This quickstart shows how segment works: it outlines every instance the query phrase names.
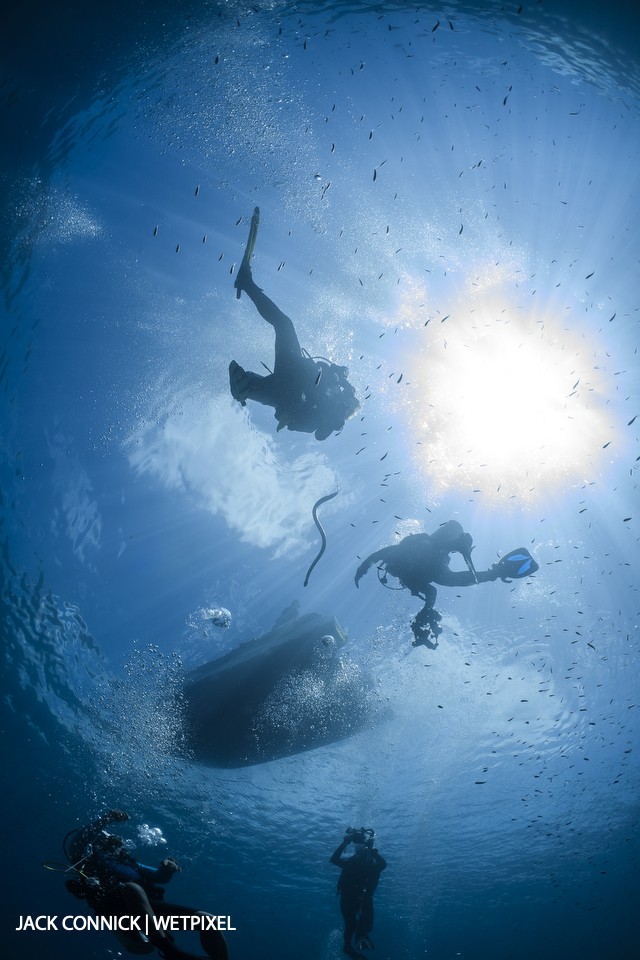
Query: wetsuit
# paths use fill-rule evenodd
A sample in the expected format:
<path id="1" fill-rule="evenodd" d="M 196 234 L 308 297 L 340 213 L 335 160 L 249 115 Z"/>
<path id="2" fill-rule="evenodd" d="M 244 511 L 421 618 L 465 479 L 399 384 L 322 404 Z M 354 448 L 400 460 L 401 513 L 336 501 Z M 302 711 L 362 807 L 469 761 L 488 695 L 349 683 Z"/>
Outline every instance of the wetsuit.
<path id="1" fill-rule="evenodd" d="M 315 361 L 303 353 L 293 323 L 254 282 L 249 268 L 245 266 L 237 275 L 236 288 L 248 294 L 261 316 L 275 329 L 275 357 L 273 373 L 266 376 L 246 371 L 233 360 L 229 368 L 230 383 L 232 395 L 243 404 L 249 399 L 274 408 L 279 430 L 284 429 L 315 434 L 317 440 L 323 440 L 344 426 L 345 421 L 359 406 L 354 389 L 347 379 L 347 368 L 323 361 Z"/>
<path id="2" fill-rule="evenodd" d="M 66 850 L 77 875 L 67 881 L 67 889 L 75 896 L 86 901 L 98 916 L 117 917 L 148 917 L 148 934 L 137 931 L 113 931 L 122 946 L 131 953 L 141 954 L 150 952 L 155 948 L 168 960 L 191 960 L 195 956 L 176 947 L 170 934 L 155 929 L 154 917 L 187 917 L 206 914 L 193 908 L 165 902 L 163 887 L 179 869 L 173 861 L 165 860 L 156 868 L 142 864 L 129 854 L 120 838 L 105 832 L 103 827 L 128 818 L 124 813 L 111 811 L 99 819 L 74 833 Z M 227 960 L 228 954 L 224 936 L 218 930 L 200 930 L 200 942 L 207 956 L 216 960 Z"/>
<path id="3" fill-rule="evenodd" d="M 485 571 L 476 571 L 470 560 L 472 539 L 456 521 L 448 521 L 432 534 L 416 534 L 407 536 L 397 544 L 386 547 L 368 556 L 359 566 L 355 575 L 356 586 L 372 564 L 381 564 L 386 572 L 381 582 L 385 583 L 387 574 L 394 577 L 415 596 L 424 601 L 424 606 L 411 622 L 415 645 L 423 644 L 433 648 L 437 645 L 437 638 L 442 631 L 440 624 L 441 616 L 434 608 L 437 592 L 435 585 L 459 587 L 496 580 L 500 576 L 497 563 Z M 453 571 L 448 567 L 452 552 L 461 552 L 470 569 L 462 571 Z"/>
<path id="4" fill-rule="evenodd" d="M 340 898 L 340 907 L 344 922 L 344 952 L 353 957 L 361 956 L 356 948 L 360 945 L 372 946 L 368 936 L 373 928 L 374 918 L 373 895 L 377 887 L 380 875 L 387 865 L 384 859 L 377 850 L 367 847 L 350 857 L 344 857 L 343 854 L 350 841 L 349 837 L 345 839 L 330 857 L 330 862 L 341 868 L 341 872 L 337 887 Z"/>

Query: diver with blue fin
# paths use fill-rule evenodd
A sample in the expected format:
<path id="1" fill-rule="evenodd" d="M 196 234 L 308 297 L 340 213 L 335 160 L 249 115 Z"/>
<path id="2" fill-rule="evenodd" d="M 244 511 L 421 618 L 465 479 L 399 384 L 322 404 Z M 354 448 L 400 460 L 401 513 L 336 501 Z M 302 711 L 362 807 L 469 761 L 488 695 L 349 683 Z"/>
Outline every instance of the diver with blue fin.
<path id="1" fill-rule="evenodd" d="M 407 536 L 398 543 L 375 552 L 365 559 L 355 573 L 355 587 L 371 566 L 377 563 L 380 582 L 386 587 L 388 574 L 397 579 L 403 587 L 424 601 L 424 606 L 411 622 L 415 646 L 424 645 L 435 650 L 441 630 L 441 616 L 434 608 L 437 592 L 435 585 L 461 587 L 500 579 L 505 582 L 526 577 L 538 571 L 538 565 L 526 548 L 519 548 L 507 554 L 485 571 L 477 571 L 471 558 L 473 539 L 456 520 L 450 520 L 441 525 L 433 534 L 416 534 Z M 467 567 L 465 571 L 452 571 L 449 567 L 451 553 L 460 553 Z"/>
<path id="2" fill-rule="evenodd" d="M 120 920 L 116 928 L 110 927 L 123 949 L 138 955 L 151 953 L 155 949 L 166 960 L 227 960 L 228 952 L 224 936 L 216 927 L 216 918 L 206 912 L 164 901 L 164 885 L 181 869 L 175 861 L 166 857 L 156 869 L 140 863 L 131 855 L 123 838 L 104 830 L 111 824 L 129 820 L 128 814 L 119 810 L 111 810 L 88 825 L 69 832 L 63 841 L 63 849 L 69 865 L 65 872 L 73 875 L 66 882 L 68 892 L 86 901 L 98 917 L 108 918 L 112 922 Z M 169 930 L 198 930 L 205 958 L 180 949 Z"/>
<path id="3" fill-rule="evenodd" d="M 233 359 L 229 366 L 230 387 L 233 398 L 243 405 L 249 400 L 273 407 L 279 431 L 283 429 L 314 434 L 317 440 L 325 440 L 334 432 L 341 430 L 347 420 L 360 407 L 354 389 L 347 379 L 348 369 L 321 358 L 313 358 L 301 347 L 291 319 L 283 313 L 253 280 L 250 263 L 256 240 L 260 214 L 257 206 L 253 214 L 246 248 L 234 284 L 238 299 L 244 291 L 255 306 L 262 318 L 275 328 L 275 358 L 273 371 L 266 376 L 245 370 Z"/>

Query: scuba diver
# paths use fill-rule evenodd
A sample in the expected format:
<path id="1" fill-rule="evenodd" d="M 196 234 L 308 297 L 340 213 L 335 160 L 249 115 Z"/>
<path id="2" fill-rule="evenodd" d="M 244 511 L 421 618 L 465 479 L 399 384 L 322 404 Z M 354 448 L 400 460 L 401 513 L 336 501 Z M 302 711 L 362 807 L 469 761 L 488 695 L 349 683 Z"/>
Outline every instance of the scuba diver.
<path id="1" fill-rule="evenodd" d="M 372 564 L 378 564 L 380 582 L 386 586 L 388 573 L 394 577 L 415 596 L 424 601 L 424 606 L 410 623 L 414 636 L 413 646 L 426 645 L 433 650 L 438 646 L 437 638 L 442 633 L 441 616 L 434 608 L 437 591 L 434 585 L 461 587 L 500 579 L 504 582 L 525 577 L 536 572 L 539 566 L 524 547 L 507 554 L 485 571 L 476 571 L 471 556 L 473 545 L 472 538 L 456 520 L 450 520 L 441 525 L 434 533 L 409 535 L 396 544 L 373 553 L 360 564 L 355 575 L 356 586 Z M 467 571 L 456 572 L 449 569 L 450 555 L 455 552 L 461 554 L 467 566 Z"/>
<path id="2" fill-rule="evenodd" d="M 315 359 L 301 348 L 292 321 L 265 294 L 253 281 L 250 265 L 259 223 L 259 208 L 255 207 L 252 219 L 246 249 L 234 283 L 238 299 L 243 291 L 249 296 L 262 318 L 275 328 L 275 358 L 273 372 L 266 376 L 244 370 L 234 359 L 228 368 L 232 397 L 244 406 L 249 399 L 274 408 L 279 431 L 286 428 L 292 431 L 314 433 L 317 440 L 326 440 L 332 432 L 341 430 L 347 420 L 360 407 L 354 389 L 347 379 L 348 369 L 321 358 Z"/>
<path id="3" fill-rule="evenodd" d="M 129 852 L 122 838 L 104 830 L 108 825 L 129 820 L 128 813 L 112 809 L 85 827 L 68 832 L 63 842 L 64 853 L 75 875 L 65 883 L 69 892 L 80 899 L 84 899 L 98 916 L 123 919 L 122 929 L 112 930 L 122 947 L 131 953 L 147 954 L 156 949 L 165 960 L 197 960 L 196 955 L 178 949 L 170 932 L 156 927 L 156 918 L 181 918 L 179 929 L 193 929 L 190 922 L 193 917 L 210 917 L 206 912 L 164 901 L 164 886 L 181 869 L 172 859 L 164 859 L 156 869 L 140 864 Z M 200 941 L 206 956 L 215 960 L 227 960 L 228 954 L 224 935 L 217 929 L 199 929 Z"/>
<path id="4" fill-rule="evenodd" d="M 369 936 L 374 923 L 373 897 L 382 871 L 387 865 L 385 860 L 373 846 L 374 838 L 374 830 L 348 828 L 342 843 L 336 848 L 329 861 L 342 869 L 336 889 L 340 895 L 340 907 L 344 922 L 344 953 L 353 958 L 363 958 L 362 949 L 373 949 L 374 945 Z M 343 857 L 344 852 L 351 843 L 354 847 L 353 856 Z"/>

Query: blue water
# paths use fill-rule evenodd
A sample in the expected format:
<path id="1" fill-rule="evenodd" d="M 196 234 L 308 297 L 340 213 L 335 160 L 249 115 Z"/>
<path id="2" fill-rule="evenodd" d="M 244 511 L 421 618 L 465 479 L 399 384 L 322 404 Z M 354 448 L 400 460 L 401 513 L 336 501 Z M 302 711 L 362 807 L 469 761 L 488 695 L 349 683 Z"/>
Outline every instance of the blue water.
<path id="1" fill-rule="evenodd" d="M 131 812 L 127 835 L 146 862 L 171 853 L 185 868 L 172 884 L 174 898 L 232 917 L 231 958 L 340 957 L 341 926 L 330 856 L 348 824 L 371 826 L 388 864 L 376 895 L 375 957 L 394 960 L 625 958 L 636 954 L 638 929 L 638 561 L 638 223 L 640 127 L 639 17 L 632 4 L 502 3 L 130 3 L 97 11 L 79 4 L 20 5 L 2 31 L 3 352 L 1 361 L 4 840 L 3 958 L 104 958 L 118 954 L 109 933 L 14 933 L 20 915 L 81 912 L 45 861 L 60 861 L 63 834 L 112 806 Z M 370 671 L 382 719 L 348 740 L 260 766 L 218 771 L 183 758 L 179 691 L 186 670 L 268 630 L 290 602 L 336 617 L 348 634 L 348 656 Z M 363 405 L 340 434 L 318 444 L 310 435 L 279 432 L 268 407 L 235 405 L 228 394 L 228 360 L 256 370 L 273 359 L 273 333 L 232 286 L 255 204 L 263 214 L 254 261 L 254 278 L 292 318 L 308 350 L 346 364 Z M 532 580 L 438 592 L 444 630 L 438 650 L 412 649 L 408 625 L 417 601 L 379 587 L 372 570 L 355 591 L 352 577 L 361 558 L 411 531 L 430 530 L 453 516 L 473 533 L 478 568 L 520 544 L 530 548 L 541 568 Z M 310 507 L 338 486 L 341 494 L 322 509 L 329 547 L 304 589 L 304 574 L 319 547 Z M 222 605 L 233 613 L 228 631 L 203 625 L 201 610 Z M 142 822 L 161 829 L 167 844 L 146 847 L 135 830 Z M 489 414 L 480 402 L 498 386 Z"/>

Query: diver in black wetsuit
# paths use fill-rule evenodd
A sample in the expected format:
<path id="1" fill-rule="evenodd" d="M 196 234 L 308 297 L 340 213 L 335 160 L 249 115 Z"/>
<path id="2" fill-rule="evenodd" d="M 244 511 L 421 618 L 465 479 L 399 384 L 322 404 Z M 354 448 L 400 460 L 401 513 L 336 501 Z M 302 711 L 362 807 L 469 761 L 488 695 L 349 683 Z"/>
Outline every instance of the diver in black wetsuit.
<path id="1" fill-rule="evenodd" d="M 387 574 L 397 578 L 411 593 L 424 601 L 424 606 L 410 623 L 415 638 L 413 646 L 425 645 L 433 649 L 437 646 L 437 639 L 442 631 L 440 624 L 441 616 L 434 608 L 437 592 L 434 584 L 457 587 L 497 580 L 518 579 L 534 573 L 539 567 L 525 548 L 512 551 L 485 571 L 476 571 L 471 558 L 473 540 L 457 521 L 451 520 L 443 524 L 432 534 L 409 535 L 398 543 L 373 553 L 360 564 L 355 575 L 356 586 L 372 564 L 381 564 L 385 571 L 381 581 L 385 586 Z M 456 572 L 449 569 L 450 555 L 456 551 L 461 554 L 469 570 Z"/>
<path id="2" fill-rule="evenodd" d="M 273 326 L 275 331 L 275 357 L 273 373 L 266 376 L 246 371 L 233 360 L 229 367 L 230 388 L 233 397 L 244 405 L 248 399 L 274 408 L 279 430 L 284 429 L 315 434 L 316 440 L 326 440 L 332 432 L 341 430 L 347 419 L 360 407 L 354 389 L 347 379 L 348 369 L 325 360 L 314 360 L 302 350 L 292 322 L 255 283 L 251 273 L 250 263 L 259 220 L 259 209 L 255 208 L 247 247 L 234 284 L 239 298 L 242 291 L 249 296 L 263 319 Z"/>
<path id="3" fill-rule="evenodd" d="M 208 916 L 205 912 L 164 901 L 164 886 L 181 868 L 171 859 L 164 859 L 157 868 L 148 867 L 138 862 L 127 850 L 122 839 L 104 829 L 107 825 L 128 820 L 129 816 L 123 811 L 111 810 L 87 826 L 70 832 L 64 842 L 65 853 L 76 875 L 66 883 L 69 892 L 88 903 L 98 916 L 128 918 L 125 925 L 134 929 L 113 931 L 124 949 L 134 954 L 147 954 L 156 949 L 167 960 L 193 960 L 194 955 L 177 948 L 170 933 L 155 929 L 154 917 L 177 917 Z M 227 960 L 228 954 L 224 936 L 220 931 L 201 929 L 200 942 L 205 953 L 213 960 Z M 131 919 L 137 919 L 138 924 L 131 923 Z"/>
<path id="4" fill-rule="evenodd" d="M 344 953 L 353 958 L 362 958 L 361 949 L 372 949 L 374 945 L 369 936 L 373 928 L 374 916 L 373 895 L 377 887 L 380 875 L 387 865 L 385 860 L 373 846 L 374 830 L 362 828 L 358 830 L 349 827 L 342 842 L 336 849 L 329 861 L 342 869 L 337 887 L 340 898 L 341 913 L 344 919 Z M 354 844 L 354 854 L 348 858 L 342 855 L 350 844 Z"/>

